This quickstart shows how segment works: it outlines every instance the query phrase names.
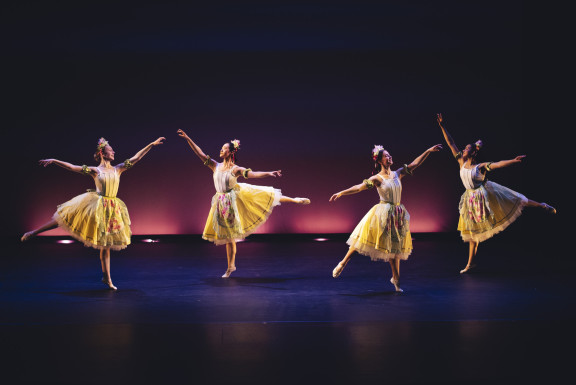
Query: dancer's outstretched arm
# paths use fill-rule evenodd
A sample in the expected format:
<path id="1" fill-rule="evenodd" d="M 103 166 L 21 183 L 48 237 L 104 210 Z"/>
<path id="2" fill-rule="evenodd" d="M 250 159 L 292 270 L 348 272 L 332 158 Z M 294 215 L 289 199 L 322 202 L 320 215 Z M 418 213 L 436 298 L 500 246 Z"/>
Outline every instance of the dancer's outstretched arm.
<path id="1" fill-rule="evenodd" d="M 454 157 L 456 157 L 459 152 L 458 148 L 450 135 L 447 130 L 443 127 L 442 123 L 443 119 L 441 113 L 437 114 L 437 121 L 442 131 L 444 137 L 448 146 L 449 146 Z M 462 162 L 461 158 L 457 158 L 458 162 L 460 163 Z"/>
<path id="2" fill-rule="evenodd" d="M 515 159 L 496 161 L 498 162 L 484 162 L 479 164 L 478 166 L 479 168 L 482 172 L 487 171 L 491 171 L 496 169 L 501 168 L 507 167 L 521 162 L 526 156 L 527 155 L 521 155 L 514 158 Z"/>
<path id="3" fill-rule="evenodd" d="M 338 199 L 344 195 L 350 195 L 355 194 L 373 187 L 374 186 L 379 186 L 380 182 L 379 178 L 375 175 L 365 180 L 361 183 L 353 186 L 347 189 L 341 191 L 337 193 L 333 194 L 329 200 L 330 202 L 334 201 Z"/>
<path id="4" fill-rule="evenodd" d="M 88 173 L 93 175 L 97 173 L 94 167 L 88 167 L 75 165 L 67 162 L 62 161 L 55 159 L 44 159 L 39 161 L 40 165 L 45 167 L 51 164 L 57 165 L 67 170 L 79 173 Z"/>
<path id="5" fill-rule="evenodd" d="M 159 137 L 158 139 L 153 142 L 149 144 L 126 161 L 122 163 L 120 163 L 117 167 L 123 171 L 129 168 L 133 165 L 139 161 L 149 152 L 151 148 L 158 145 L 163 144 L 164 137 Z"/>
<path id="6" fill-rule="evenodd" d="M 194 152 L 200 159 L 203 162 L 209 167 L 213 170 L 216 165 L 216 162 L 203 152 L 200 148 L 183 130 L 179 129 L 178 128 L 177 134 L 181 137 L 185 139 Z"/>
<path id="7" fill-rule="evenodd" d="M 277 177 L 282 177 L 281 170 L 272 171 L 268 172 L 262 171 L 252 171 L 251 169 L 238 166 L 235 166 L 232 172 L 236 176 L 242 176 L 247 179 L 250 178 L 254 178 Z"/>
<path id="8" fill-rule="evenodd" d="M 399 174 L 399 178 L 406 174 L 411 175 L 414 170 L 421 165 L 432 152 L 436 152 L 441 150 L 443 145 L 438 144 L 428 149 L 408 165 L 406 165 L 398 170 Z"/>

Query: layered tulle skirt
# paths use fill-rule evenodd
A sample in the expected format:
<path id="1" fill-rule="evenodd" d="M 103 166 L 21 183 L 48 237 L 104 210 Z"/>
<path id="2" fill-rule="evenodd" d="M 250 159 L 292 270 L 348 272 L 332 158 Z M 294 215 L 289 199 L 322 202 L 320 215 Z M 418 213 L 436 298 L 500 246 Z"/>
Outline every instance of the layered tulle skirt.
<path id="1" fill-rule="evenodd" d="M 394 204 L 381 202 L 371 208 L 368 212 L 358 224 L 347 241 L 347 244 L 355 249 L 360 254 L 369 256 L 373 261 L 386 261 L 397 258 L 407 260 L 412 251 L 412 240 L 409 228 L 410 215 L 402 204 Z"/>
<path id="2" fill-rule="evenodd" d="M 104 197 L 95 192 L 88 192 L 75 197 L 58 206 L 53 218 L 59 226 L 69 232 L 71 236 L 88 246 L 98 249 L 108 248 L 118 250 L 126 248 L 131 242 L 130 220 L 127 208 L 124 202 L 118 198 Z"/>
<path id="3" fill-rule="evenodd" d="M 481 242 L 504 230 L 520 216 L 528 200 L 525 196 L 510 189 L 488 180 L 485 184 L 475 189 L 466 190 L 462 196 L 459 205 L 459 212 L 460 214 L 458 226 L 462 239 L 467 242 L 470 241 Z"/>
<path id="4" fill-rule="evenodd" d="M 267 220 L 275 206 L 280 205 L 281 191 L 272 187 L 264 186 L 257 186 L 239 182 L 232 190 L 222 193 L 216 193 L 213 198 L 211 208 L 206 223 L 202 238 L 219 245 L 243 240 L 252 233 Z"/>

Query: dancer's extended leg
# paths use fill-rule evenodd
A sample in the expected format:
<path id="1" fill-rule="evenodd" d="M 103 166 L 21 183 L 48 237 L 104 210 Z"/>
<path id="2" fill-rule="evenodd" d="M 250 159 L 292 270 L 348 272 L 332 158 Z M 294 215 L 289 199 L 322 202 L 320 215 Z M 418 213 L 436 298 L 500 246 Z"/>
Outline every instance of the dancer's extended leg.
<path id="1" fill-rule="evenodd" d="M 346 255 L 345 256 L 338 264 L 333 270 L 333 277 L 336 278 L 339 276 L 346 265 L 349 261 L 352 255 L 355 251 L 354 247 L 350 247 Z"/>
<path id="2" fill-rule="evenodd" d="M 286 202 L 300 204 L 310 204 L 310 199 L 306 198 L 302 198 L 296 197 L 298 198 L 293 198 L 285 196 L 283 196 L 280 198 L 280 202 Z"/>
<path id="3" fill-rule="evenodd" d="M 540 203 L 529 199 L 527 204 L 525 205 L 528 207 L 539 207 L 544 209 L 548 212 L 552 214 L 556 214 L 556 209 L 553 207 L 544 202 L 542 202 Z"/>
<path id="4" fill-rule="evenodd" d="M 21 241 L 23 242 L 38 234 L 58 227 L 58 225 L 56 221 L 55 220 L 51 220 L 37 229 L 30 231 L 26 233 L 21 237 Z"/>

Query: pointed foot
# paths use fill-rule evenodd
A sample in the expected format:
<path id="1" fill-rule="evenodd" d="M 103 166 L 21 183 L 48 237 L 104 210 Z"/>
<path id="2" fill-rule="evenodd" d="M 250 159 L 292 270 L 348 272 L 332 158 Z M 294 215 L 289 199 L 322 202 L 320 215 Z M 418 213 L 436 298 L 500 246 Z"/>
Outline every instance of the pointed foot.
<path id="1" fill-rule="evenodd" d="M 557 210 L 553 207 L 549 205 L 546 203 L 542 203 L 544 209 L 548 212 L 552 214 L 556 214 L 557 212 Z"/>
<path id="2" fill-rule="evenodd" d="M 226 272 L 222 276 L 222 278 L 226 278 L 230 277 L 230 276 L 236 269 L 235 267 L 232 267 L 228 268 Z"/>
<path id="3" fill-rule="evenodd" d="M 390 280 L 390 281 L 395 287 L 395 291 L 398 292 L 403 292 L 403 288 L 402 290 L 399 285 L 399 280 L 392 277 Z"/>
<path id="4" fill-rule="evenodd" d="M 344 268 L 344 265 L 341 263 L 340 263 L 333 269 L 332 276 L 335 278 L 339 277 Z"/>
<path id="5" fill-rule="evenodd" d="M 25 233 L 21 238 L 21 242 L 24 242 L 28 240 L 32 237 L 34 236 L 34 235 L 33 231 L 32 231 Z"/>
<path id="6" fill-rule="evenodd" d="M 116 291 L 117 289 L 117 287 L 113 285 L 112 281 L 105 278 L 102 278 L 102 282 L 106 285 L 107 285 L 109 289 Z"/>

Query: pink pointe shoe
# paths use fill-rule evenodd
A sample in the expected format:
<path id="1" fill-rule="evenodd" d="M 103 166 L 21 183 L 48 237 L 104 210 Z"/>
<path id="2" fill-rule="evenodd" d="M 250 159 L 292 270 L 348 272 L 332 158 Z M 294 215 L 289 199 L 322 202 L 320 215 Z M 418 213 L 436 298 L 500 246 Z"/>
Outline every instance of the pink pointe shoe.
<path id="1" fill-rule="evenodd" d="M 235 265 L 234 267 L 228 268 L 224 275 L 222 275 L 222 278 L 226 278 L 230 277 L 231 273 L 235 271 L 236 270 Z"/>
<path id="2" fill-rule="evenodd" d="M 339 277 L 345 266 L 341 263 L 339 263 L 333 270 L 332 276 L 335 278 Z"/>
<path id="3" fill-rule="evenodd" d="M 299 204 L 303 204 L 306 205 L 311 203 L 310 199 L 306 198 L 295 198 L 295 200 L 297 200 Z"/>
<path id="4" fill-rule="evenodd" d="M 395 287 L 396 292 L 403 292 L 403 288 L 402 290 L 399 286 L 399 280 L 396 280 L 392 277 L 390 280 L 390 281 Z"/>
<path id="5" fill-rule="evenodd" d="M 460 274 L 463 274 L 468 272 L 476 267 L 476 265 L 474 264 L 470 265 L 468 265 L 463 269 L 460 271 Z"/>
<path id="6" fill-rule="evenodd" d="M 103 277 L 102 280 L 102 282 L 106 285 L 112 290 L 117 290 L 117 287 L 113 285 L 111 281 L 106 279 L 106 278 Z"/>

